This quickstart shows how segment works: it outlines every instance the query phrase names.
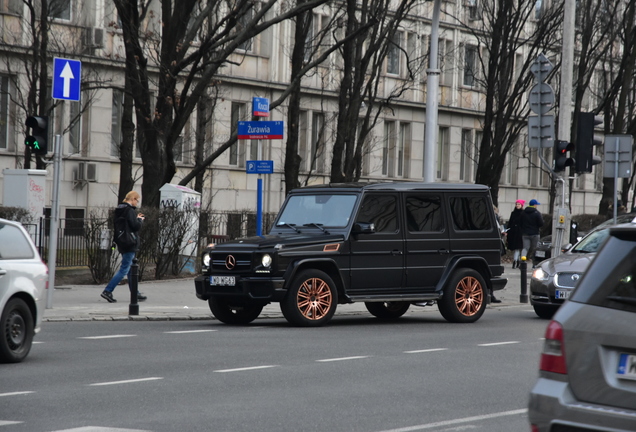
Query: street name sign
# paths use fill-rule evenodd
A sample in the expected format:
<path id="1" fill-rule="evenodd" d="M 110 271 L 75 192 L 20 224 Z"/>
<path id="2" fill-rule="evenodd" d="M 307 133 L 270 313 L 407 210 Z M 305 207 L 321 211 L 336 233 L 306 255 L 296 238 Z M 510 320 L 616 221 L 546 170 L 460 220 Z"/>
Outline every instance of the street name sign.
<path id="1" fill-rule="evenodd" d="M 284 121 L 238 121 L 238 139 L 283 139 Z"/>
<path id="2" fill-rule="evenodd" d="M 253 97 L 252 108 L 253 106 L 253 116 L 260 117 L 269 117 L 269 99 L 257 97 Z"/>

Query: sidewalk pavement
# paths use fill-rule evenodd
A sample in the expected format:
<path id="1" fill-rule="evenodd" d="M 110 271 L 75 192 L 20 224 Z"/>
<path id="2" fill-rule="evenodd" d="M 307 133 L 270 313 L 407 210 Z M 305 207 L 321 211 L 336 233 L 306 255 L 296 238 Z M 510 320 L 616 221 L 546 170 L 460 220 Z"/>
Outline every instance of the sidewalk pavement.
<path id="1" fill-rule="evenodd" d="M 111 321 L 134 320 L 187 320 L 214 319 L 206 301 L 199 300 L 195 295 L 194 278 L 139 282 L 139 290 L 149 298 L 145 301 L 139 303 L 139 315 L 129 316 L 130 291 L 127 285 L 119 285 L 113 293 L 118 302 L 110 304 L 99 296 L 106 285 L 57 285 L 53 294 L 52 307 L 45 310 L 43 321 L 53 322 L 62 321 Z M 511 269 L 511 264 L 506 264 L 506 270 L 503 276 L 509 278 L 505 289 L 495 292 L 495 296 L 503 302 L 498 304 L 490 304 L 487 308 L 497 308 L 524 305 L 520 300 L 520 270 Z M 364 303 L 338 305 L 335 315 L 349 315 L 368 314 Z M 279 318 L 283 317 L 278 303 L 273 303 L 266 306 L 259 317 Z M 407 314 L 433 311 L 438 313 L 437 305 L 423 307 L 411 307 Z"/>

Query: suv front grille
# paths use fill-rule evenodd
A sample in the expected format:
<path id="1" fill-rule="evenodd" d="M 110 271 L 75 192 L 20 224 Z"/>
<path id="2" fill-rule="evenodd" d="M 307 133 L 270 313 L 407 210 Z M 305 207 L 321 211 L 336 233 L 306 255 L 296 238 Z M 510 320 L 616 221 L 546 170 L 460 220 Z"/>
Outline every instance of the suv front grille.
<path id="1" fill-rule="evenodd" d="M 240 272 L 249 271 L 251 268 L 251 254 L 239 253 L 240 254 L 228 253 L 217 254 L 217 253 L 212 255 L 212 262 L 211 269 L 212 271 L 233 272 Z"/>
<path id="2" fill-rule="evenodd" d="M 575 287 L 581 277 L 580 273 L 569 272 L 566 272 L 557 274 L 555 283 L 557 287 L 571 288 Z"/>

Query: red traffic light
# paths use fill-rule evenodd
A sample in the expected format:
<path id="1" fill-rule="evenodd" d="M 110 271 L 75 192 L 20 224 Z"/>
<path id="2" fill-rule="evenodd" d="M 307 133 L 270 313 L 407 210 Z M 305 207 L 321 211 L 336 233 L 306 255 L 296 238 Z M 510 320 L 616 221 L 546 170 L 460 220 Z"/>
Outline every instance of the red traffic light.
<path id="1" fill-rule="evenodd" d="M 569 166 L 573 166 L 575 162 L 573 158 L 566 157 L 568 152 L 574 149 L 574 143 L 559 140 L 555 142 L 554 153 L 554 171 L 559 172 L 565 170 L 565 168 Z"/>

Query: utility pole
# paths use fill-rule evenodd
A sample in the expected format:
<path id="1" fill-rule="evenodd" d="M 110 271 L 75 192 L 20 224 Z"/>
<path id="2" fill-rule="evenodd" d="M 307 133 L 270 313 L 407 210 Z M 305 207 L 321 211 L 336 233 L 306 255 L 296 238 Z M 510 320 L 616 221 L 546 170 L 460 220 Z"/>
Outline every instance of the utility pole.
<path id="1" fill-rule="evenodd" d="M 558 140 L 567 142 L 571 142 L 572 104 L 572 92 L 574 53 L 575 29 L 576 0 L 565 0 L 564 7 L 562 59 L 558 124 Z M 570 226 L 569 199 L 569 187 L 566 169 L 553 178 L 558 183 L 555 188 L 555 199 L 553 211 L 552 238 L 552 257 L 560 255 L 563 238 L 567 238 L 566 233 Z"/>
<path id="2" fill-rule="evenodd" d="M 439 78 L 440 72 L 438 64 L 439 24 L 440 16 L 441 0 L 434 0 L 434 8 L 431 29 L 429 64 L 427 71 L 427 92 L 425 130 L 425 139 L 423 157 L 423 182 L 434 182 L 435 178 L 436 162 L 435 154 L 438 131 L 438 98 Z"/>

